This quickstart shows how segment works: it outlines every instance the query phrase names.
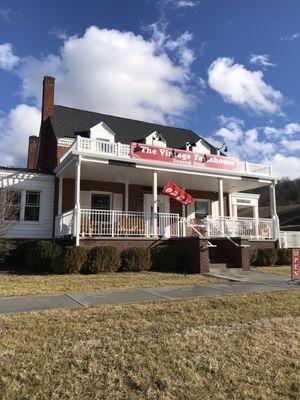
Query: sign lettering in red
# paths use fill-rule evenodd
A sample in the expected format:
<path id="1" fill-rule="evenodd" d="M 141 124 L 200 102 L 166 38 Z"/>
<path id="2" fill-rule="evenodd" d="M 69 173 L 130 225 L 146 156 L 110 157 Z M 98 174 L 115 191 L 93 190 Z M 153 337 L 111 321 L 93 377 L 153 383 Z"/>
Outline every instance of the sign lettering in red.
<path id="1" fill-rule="evenodd" d="M 169 163 L 170 164 L 203 168 L 209 168 L 233 171 L 239 170 L 240 166 L 239 160 L 235 158 L 208 154 L 207 155 L 185 150 L 160 147 L 135 142 L 131 142 L 130 146 L 131 156 L 132 158 L 156 161 Z"/>
<path id="2" fill-rule="evenodd" d="M 169 181 L 167 185 L 165 185 L 162 191 L 162 193 L 179 202 L 184 205 L 188 205 L 194 201 L 193 197 L 174 184 L 172 181 Z"/>
<path id="3" fill-rule="evenodd" d="M 300 249 L 298 248 L 296 249 L 292 249 L 292 262 L 291 275 L 291 279 L 294 280 L 300 280 Z"/>

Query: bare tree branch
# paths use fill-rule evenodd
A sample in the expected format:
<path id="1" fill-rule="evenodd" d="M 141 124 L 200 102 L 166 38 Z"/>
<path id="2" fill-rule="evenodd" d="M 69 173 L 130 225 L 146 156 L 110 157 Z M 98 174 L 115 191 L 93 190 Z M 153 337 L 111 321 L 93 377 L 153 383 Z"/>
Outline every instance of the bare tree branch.
<path id="1" fill-rule="evenodd" d="M 0 187 L 0 238 L 5 236 L 10 228 L 18 222 L 20 216 L 21 202 L 21 191 L 13 190 L 7 187 Z"/>

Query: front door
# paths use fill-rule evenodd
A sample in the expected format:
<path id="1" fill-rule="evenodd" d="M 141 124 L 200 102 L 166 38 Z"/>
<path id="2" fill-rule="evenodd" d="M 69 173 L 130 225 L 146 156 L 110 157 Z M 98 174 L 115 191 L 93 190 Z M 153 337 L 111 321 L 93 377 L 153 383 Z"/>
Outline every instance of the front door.
<path id="1" fill-rule="evenodd" d="M 164 195 L 158 195 L 158 201 L 157 212 L 160 213 L 169 213 L 170 211 L 170 198 Z M 152 213 L 153 211 L 153 195 L 151 194 L 145 194 L 144 197 L 144 212 L 147 213 Z"/>
<path id="2" fill-rule="evenodd" d="M 159 214 L 157 221 L 157 232 L 159 236 L 170 237 L 170 219 L 168 215 L 163 215 Z M 158 199 L 157 210 L 158 213 L 170 213 L 170 198 L 164 195 L 158 195 Z M 144 194 L 144 212 L 147 214 L 153 213 L 153 194 Z M 149 232 L 153 232 L 153 220 L 151 217 L 148 222 L 149 228 Z"/>

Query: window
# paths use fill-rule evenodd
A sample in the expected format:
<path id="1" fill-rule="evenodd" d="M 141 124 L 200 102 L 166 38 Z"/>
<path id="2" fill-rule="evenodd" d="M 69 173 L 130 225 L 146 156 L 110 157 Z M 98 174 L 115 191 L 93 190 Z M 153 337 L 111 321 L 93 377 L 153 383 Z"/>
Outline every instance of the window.
<path id="1" fill-rule="evenodd" d="M 211 207 L 210 200 L 204 200 L 200 199 L 202 200 L 195 200 L 195 218 L 198 219 L 202 219 L 207 217 L 207 215 L 210 215 L 211 211 Z"/>
<path id="2" fill-rule="evenodd" d="M 110 210 L 110 195 L 108 194 L 92 194 L 91 199 L 91 208 L 94 209 L 106 210 Z"/>
<path id="3" fill-rule="evenodd" d="M 5 220 L 13 220 L 17 221 L 20 219 L 21 201 L 21 193 L 22 192 L 18 191 L 9 190 L 6 194 Z"/>
<path id="4" fill-rule="evenodd" d="M 29 221 L 39 221 L 40 205 L 40 192 L 26 191 L 26 200 L 25 205 L 24 220 Z"/>

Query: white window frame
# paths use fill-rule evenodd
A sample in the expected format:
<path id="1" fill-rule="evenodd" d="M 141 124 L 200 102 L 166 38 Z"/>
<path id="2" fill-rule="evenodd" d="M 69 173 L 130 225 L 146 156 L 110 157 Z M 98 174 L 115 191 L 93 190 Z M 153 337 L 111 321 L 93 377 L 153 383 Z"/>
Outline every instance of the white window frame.
<path id="1" fill-rule="evenodd" d="M 27 223 L 39 223 L 41 220 L 41 200 L 42 192 L 39 190 L 29 190 L 25 189 L 24 191 L 23 189 L 24 195 L 22 192 L 21 199 L 21 206 L 20 221 Z M 26 204 L 27 191 L 29 193 L 39 193 L 39 202 L 38 206 L 39 210 L 39 216 L 38 220 L 29 220 L 25 219 L 25 211 L 26 207 L 38 207 L 36 206 L 31 206 Z M 23 204 L 22 202 L 23 200 Z M 23 213 L 22 211 L 23 209 Z M 22 216 L 22 220 L 21 218 Z"/>
<path id="2" fill-rule="evenodd" d="M 19 205 L 20 209 L 19 217 L 20 218 L 13 220 L 17 223 L 23 220 L 21 219 L 22 215 L 22 210 L 23 208 L 22 203 L 22 199 L 23 191 L 22 189 L 18 189 L 12 188 L 13 189 L 9 189 L 9 191 L 18 192 L 20 195 L 20 201 Z M 6 202 L 6 197 L 5 195 L 4 201 Z M 7 221 L 6 219 L 5 221 Z"/>
<path id="3" fill-rule="evenodd" d="M 211 199 L 201 198 L 195 198 L 195 204 L 198 201 L 203 201 L 208 202 L 209 206 L 208 214 L 206 215 L 211 215 L 212 211 L 212 201 Z M 194 203 L 194 220 L 196 217 L 196 207 Z"/>
<path id="4" fill-rule="evenodd" d="M 20 214 L 19 219 L 15 220 L 17 222 L 15 223 L 35 224 L 41 223 L 42 219 L 42 190 L 37 190 L 12 188 L 11 190 L 15 191 L 20 193 L 21 196 L 20 201 Z M 26 198 L 26 193 L 28 192 L 32 192 L 39 193 L 39 219 L 35 221 L 36 220 L 25 220 L 25 216 Z"/>
<path id="5" fill-rule="evenodd" d="M 112 192 L 102 191 L 90 191 L 90 207 L 92 210 L 92 195 L 94 194 L 105 195 L 109 195 L 110 199 L 110 206 L 109 210 L 113 210 L 113 194 Z"/>

